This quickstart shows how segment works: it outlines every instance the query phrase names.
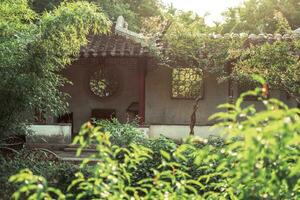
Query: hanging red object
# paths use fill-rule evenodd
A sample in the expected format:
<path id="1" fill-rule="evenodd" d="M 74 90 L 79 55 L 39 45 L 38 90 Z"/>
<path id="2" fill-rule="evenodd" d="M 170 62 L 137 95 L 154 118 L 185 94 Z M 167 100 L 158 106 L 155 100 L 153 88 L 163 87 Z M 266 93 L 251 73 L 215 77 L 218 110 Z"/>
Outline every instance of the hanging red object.
<path id="1" fill-rule="evenodd" d="M 262 95 L 264 98 L 268 98 L 269 96 L 269 86 L 266 82 L 264 85 L 263 83 L 262 91 Z"/>

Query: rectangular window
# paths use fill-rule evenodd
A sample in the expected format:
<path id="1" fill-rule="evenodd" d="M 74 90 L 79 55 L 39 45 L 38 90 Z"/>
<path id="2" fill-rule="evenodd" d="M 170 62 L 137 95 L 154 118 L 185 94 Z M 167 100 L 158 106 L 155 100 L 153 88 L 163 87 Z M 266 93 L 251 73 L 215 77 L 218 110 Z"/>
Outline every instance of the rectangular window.
<path id="1" fill-rule="evenodd" d="M 201 97 L 202 99 L 204 95 L 203 78 L 203 73 L 201 69 L 193 68 L 176 68 L 178 69 L 173 69 L 172 74 L 172 98 L 185 99 L 194 99 L 198 97 L 199 95 L 203 95 Z"/>

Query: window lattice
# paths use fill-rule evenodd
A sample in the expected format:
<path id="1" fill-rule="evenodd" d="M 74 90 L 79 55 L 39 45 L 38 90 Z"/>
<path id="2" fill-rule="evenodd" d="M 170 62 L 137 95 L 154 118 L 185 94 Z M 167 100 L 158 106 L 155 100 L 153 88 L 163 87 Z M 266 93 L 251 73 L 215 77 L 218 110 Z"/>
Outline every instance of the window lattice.
<path id="1" fill-rule="evenodd" d="M 113 95 L 116 93 L 119 87 L 119 80 L 117 76 L 117 72 L 113 72 L 112 69 L 101 68 L 101 69 L 93 74 L 90 80 L 90 88 L 92 92 L 96 95 L 101 98 L 105 98 Z"/>
<path id="2" fill-rule="evenodd" d="M 202 95 L 203 98 L 203 74 L 201 70 L 200 69 L 190 68 L 179 68 L 177 69 L 173 69 L 172 74 L 172 97 L 175 98 L 193 99 L 199 97 L 197 96 Z"/>

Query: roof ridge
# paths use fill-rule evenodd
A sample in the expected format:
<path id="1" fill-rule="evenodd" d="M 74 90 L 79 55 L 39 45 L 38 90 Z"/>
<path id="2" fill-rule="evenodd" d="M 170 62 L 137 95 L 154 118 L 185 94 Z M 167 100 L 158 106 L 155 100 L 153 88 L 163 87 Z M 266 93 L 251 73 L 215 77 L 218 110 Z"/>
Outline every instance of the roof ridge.
<path id="1" fill-rule="evenodd" d="M 128 39 L 131 39 L 136 42 L 141 44 L 143 47 L 148 45 L 149 39 L 149 38 L 145 36 L 141 33 L 139 33 L 132 31 L 128 29 L 128 24 L 125 20 L 123 16 L 119 16 L 117 19 L 115 27 L 115 34 L 118 35 L 123 36 Z"/>

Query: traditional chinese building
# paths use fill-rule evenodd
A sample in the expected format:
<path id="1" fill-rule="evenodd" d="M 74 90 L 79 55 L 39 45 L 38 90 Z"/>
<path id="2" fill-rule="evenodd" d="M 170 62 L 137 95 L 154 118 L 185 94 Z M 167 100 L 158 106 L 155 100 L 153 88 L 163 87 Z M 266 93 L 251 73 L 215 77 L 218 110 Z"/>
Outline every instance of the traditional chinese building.
<path id="1" fill-rule="evenodd" d="M 69 105 L 70 112 L 56 120 L 57 123 L 71 123 L 73 135 L 78 132 L 82 124 L 92 119 L 109 119 L 113 117 L 124 123 L 134 119 L 138 115 L 141 126 L 151 135 L 165 134 L 170 137 L 178 138 L 188 134 L 189 130 L 190 117 L 193 109 L 194 100 L 197 96 L 201 95 L 197 117 L 195 131 L 197 135 L 206 136 L 212 133 L 208 129 L 214 122 L 208 121 L 208 117 L 217 111 L 217 106 L 228 101 L 229 97 L 236 97 L 245 89 L 237 85 L 233 85 L 229 82 L 218 83 L 217 78 L 213 75 L 208 75 L 203 78 L 201 72 L 190 68 L 169 68 L 158 66 L 153 61 L 148 46 L 151 41 L 142 35 L 128 30 L 127 23 L 120 16 L 111 34 L 100 36 L 91 36 L 87 47 L 81 49 L 80 58 L 64 71 L 62 74 L 74 84 L 65 86 L 62 90 L 70 94 Z M 282 91 L 271 91 L 271 96 L 281 99 L 291 106 L 295 106 L 297 104 Z M 285 36 L 277 35 L 268 35 L 269 39 L 284 39 Z M 263 38 L 258 35 L 248 35 L 251 40 L 259 40 Z M 250 98 L 248 103 L 254 103 Z"/>

